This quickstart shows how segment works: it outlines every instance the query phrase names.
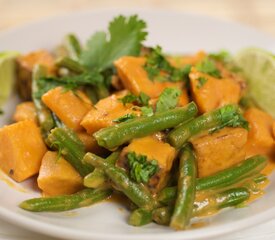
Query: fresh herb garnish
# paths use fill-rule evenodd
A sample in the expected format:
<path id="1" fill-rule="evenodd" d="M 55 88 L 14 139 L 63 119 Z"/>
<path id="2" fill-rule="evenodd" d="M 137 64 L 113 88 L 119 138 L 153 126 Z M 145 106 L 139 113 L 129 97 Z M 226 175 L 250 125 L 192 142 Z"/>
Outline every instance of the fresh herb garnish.
<path id="1" fill-rule="evenodd" d="M 128 162 L 130 175 L 131 179 L 137 182 L 138 183 L 148 183 L 149 179 L 159 170 L 158 162 L 155 160 L 147 161 L 147 156 L 143 155 L 138 155 L 134 152 L 129 152 L 127 155 Z"/>
<path id="2" fill-rule="evenodd" d="M 167 88 L 163 90 L 163 91 L 159 97 L 159 98 L 156 105 L 156 112 L 160 112 L 175 108 L 176 107 L 179 100 L 179 97 L 181 93 L 180 89 L 176 88 Z"/>
<path id="3" fill-rule="evenodd" d="M 132 119 L 136 118 L 136 115 L 131 113 L 127 113 L 129 114 L 126 114 L 118 118 L 113 120 L 113 122 L 118 123 L 125 122 Z"/>
<path id="4" fill-rule="evenodd" d="M 219 126 L 215 128 L 210 130 L 210 134 L 211 133 L 215 132 L 225 127 L 234 127 L 232 128 L 238 127 L 245 128 L 243 129 L 249 130 L 249 125 L 240 112 L 239 108 L 238 110 L 234 105 L 227 105 L 219 110 L 219 112 L 221 116 L 221 122 L 222 122 Z"/>
<path id="5" fill-rule="evenodd" d="M 139 96 L 133 95 L 134 94 L 129 94 L 120 99 L 124 105 L 128 103 L 132 103 L 142 106 L 147 106 L 149 102 L 150 98 L 149 96 L 142 92 L 141 92 Z"/>
<path id="6" fill-rule="evenodd" d="M 199 77 L 198 80 L 197 88 L 199 89 L 207 82 L 207 78 L 203 77 Z"/>
<path id="7" fill-rule="evenodd" d="M 182 69 L 173 67 L 168 61 L 163 54 L 160 46 L 157 46 L 157 47 L 153 49 L 151 53 L 148 55 L 146 63 L 144 67 L 148 75 L 149 79 L 158 81 L 163 82 L 165 81 L 176 82 L 185 80 L 188 75 L 192 66 L 188 65 Z"/>
<path id="8" fill-rule="evenodd" d="M 214 61 L 209 58 L 206 58 L 201 61 L 201 62 L 196 65 L 196 69 L 201 72 L 204 73 L 205 73 L 214 77 L 219 78 L 221 77 L 221 73 L 220 72 L 217 68 Z"/>
<path id="9" fill-rule="evenodd" d="M 107 33 L 102 31 L 98 32 L 91 36 L 87 43 L 86 47 L 83 51 L 80 57 L 81 63 L 89 69 L 96 69 L 99 71 L 112 67 L 113 62 L 120 57 L 128 55 L 135 56 L 139 55 L 142 43 L 145 39 L 147 35 L 146 28 L 146 24 L 143 20 L 139 19 L 137 15 L 134 15 L 129 17 L 121 16 L 116 17 L 113 21 L 111 21 L 108 28 L 109 32 Z"/>
<path id="10" fill-rule="evenodd" d="M 152 107 L 146 106 L 144 106 L 140 108 L 142 113 L 142 116 L 146 116 L 149 117 L 154 115 L 154 112 Z"/>
<path id="11" fill-rule="evenodd" d="M 209 57 L 210 58 L 216 61 L 219 61 L 223 63 L 228 63 L 232 61 L 232 57 L 230 53 L 229 52 L 225 50 L 221 50 L 221 51 L 214 53 L 212 53 L 208 55 Z"/>

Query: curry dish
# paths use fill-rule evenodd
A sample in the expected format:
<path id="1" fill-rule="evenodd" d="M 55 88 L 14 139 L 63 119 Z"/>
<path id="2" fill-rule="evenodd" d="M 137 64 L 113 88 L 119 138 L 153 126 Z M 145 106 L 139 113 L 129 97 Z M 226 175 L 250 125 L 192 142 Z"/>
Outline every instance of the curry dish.
<path id="1" fill-rule="evenodd" d="M 118 16 L 110 23 L 108 32 L 96 32 L 83 47 L 75 34 L 68 34 L 59 46 L 51 51 L 39 50 L 19 55 L 16 59 L 16 88 L 22 100 L 16 107 L 13 117 L 14 123 L 0 128 L 0 168 L 17 183 L 33 177 L 41 191 L 41 197 L 24 201 L 19 205 L 22 209 L 35 212 L 49 211 L 54 212 L 65 211 L 91 205 L 117 195 L 123 196 L 123 202 L 129 210 L 129 225 L 140 226 L 153 222 L 179 230 L 189 228 L 193 219 L 215 213 L 224 208 L 245 206 L 262 195 L 273 168 L 275 122 L 272 116 L 258 107 L 256 102 L 250 98 L 245 76 L 230 54 L 224 51 L 214 53 L 198 52 L 192 55 L 179 55 L 165 54 L 160 46 L 146 47 L 143 42 L 147 36 L 146 23 L 135 16 L 126 17 Z"/>

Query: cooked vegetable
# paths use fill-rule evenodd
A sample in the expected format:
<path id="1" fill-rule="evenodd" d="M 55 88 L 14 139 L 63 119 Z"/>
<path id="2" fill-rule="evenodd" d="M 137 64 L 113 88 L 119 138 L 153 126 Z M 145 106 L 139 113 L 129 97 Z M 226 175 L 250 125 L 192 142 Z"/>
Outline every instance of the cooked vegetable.
<path id="1" fill-rule="evenodd" d="M 246 129 L 248 128 L 248 124 L 246 120 L 242 116 L 239 111 L 238 107 L 235 105 L 227 105 L 221 108 L 220 108 L 208 113 L 206 113 L 182 125 L 170 132 L 168 136 L 168 140 L 173 147 L 179 148 L 183 146 L 190 138 L 203 132 L 204 131 L 209 131 L 213 132 L 223 128 L 227 126 L 228 127 L 242 127 Z"/>
<path id="2" fill-rule="evenodd" d="M 138 184 L 130 180 L 128 176 L 125 171 L 120 168 L 116 167 L 112 164 L 97 156 L 91 153 L 87 153 L 84 158 L 83 161 L 90 164 L 95 167 L 101 168 L 110 179 L 118 190 L 123 192 L 128 198 L 140 208 L 144 208 L 148 210 L 151 210 L 156 207 L 157 203 L 151 194 L 140 184 Z"/>
<path id="3" fill-rule="evenodd" d="M 95 188 L 102 187 L 106 186 L 108 183 L 108 178 L 102 169 L 98 168 L 95 168 L 93 171 L 84 178 L 84 186 L 91 188 Z M 109 157 L 107 157 L 105 161 L 109 162 L 109 163 L 114 165 L 116 162 L 119 156 L 120 152 L 118 150 L 117 152 L 113 152 Z"/>
<path id="4" fill-rule="evenodd" d="M 91 205 L 107 198 L 112 194 L 112 190 L 108 189 L 85 189 L 77 193 L 71 195 L 67 195 L 52 197 L 48 197 L 36 198 L 24 201 L 18 206 L 21 208 L 28 211 L 37 212 L 45 212 L 43 211 L 52 212 L 57 212 L 70 210 Z"/>
<path id="5" fill-rule="evenodd" d="M 40 78 L 45 76 L 46 74 L 46 68 L 41 65 L 36 65 L 33 70 L 32 81 L 32 98 L 35 106 L 39 124 L 42 132 L 43 137 L 46 138 L 50 131 L 55 125 L 54 120 L 50 111 L 43 103 L 41 100 L 41 94 L 44 90 L 40 84 Z"/>
<path id="6" fill-rule="evenodd" d="M 68 56 L 75 60 L 78 60 L 82 52 L 82 49 L 79 41 L 75 35 L 73 34 L 69 34 L 65 36 L 64 41 L 64 45 L 68 53 Z"/>
<path id="7" fill-rule="evenodd" d="M 36 110 L 33 102 L 29 101 L 28 102 L 24 102 L 17 105 L 16 108 L 15 112 L 13 116 L 14 121 L 18 122 L 21 121 L 27 120 L 31 120 L 37 123 L 38 123 L 37 118 Z"/>
<path id="8" fill-rule="evenodd" d="M 156 114 L 150 117 L 142 117 L 110 127 L 103 129 L 95 133 L 94 135 L 99 145 L 104 147 L 108 149 L 112 149 L 121 145 L 125 143 L 134 138 L 142 137 L 165 129 L 174 127 L 183 122 L 195 116 L 197 112 L 196 104 L 190 102 L 186 107 L 178 108 Z"/>
<path id="9" fill-rule="evenodd" d="M 195 197 L 196 185 L 196 165 L 195 161 L 196 161 L 194 154 L 190 146 L 186 146 L 182 151 L 180 158 L 179 168 L 179 172 L 177 192 L 177 196 L 170 224 L 171 227 L 177 230 L 184 229 L 189 226 L 190 221 L 192 214 Z"/>
<path id="10" fill-rule="evenodd" d="M 43 157 L 37 180 L 38 186 L 46 195 L 54 196 L 68 194 L 72 194 L 82 189 L 83 187 L 83 179 L 75 169 L 65 160 L 55 152 L 48 151 Z"/>
<path id="11" fill-rule="evenodd" d="M 0 129 L 0 168 L 9 176 L 17 182 L 21 182 L 38 173 L 43 155 L 44 155 L 47 150 L 42 138 L 40 131 L 34 121 L 28 120 L 23 121 L 6 126 Z"/>
<path id="12" fill-rule="evenodd" d="M 135 210 L 130 214 L 129 221 L 128 221 L 130 225 L 135 226 L 142 226 L 147 224 L 151 222 L 152 220 L 152 211 L 146 210 L 148 209 L 139 208 Z"/>
<path id="13" fill-rule="evenodd" d="M 68 57 L 63 57 L 59 58 L 56 62 L 56 64 L 58 67 L 62 67 L 66 68 L 71 71 L 75 73 L 79 73 L 80 74 L 84 72 L 85 70 L 85 68 L 76 61 Z"/>
<path id="14" fill-rule="evenodd" d="M 196 188 L 197 191 L 208 190 L 219 190 L 231 186 L 241 184 L 244 180 L 249 178 L 258 179 L 257 175 L 264 169 L 267 164 L 267 159 L 263 156 L 258 155 L 258 156 L 251 157 L 236 165 L 230 168 L 228 168 L 215 174 L 210 176 L 197 179 Z M 168 204 L 176 199 L 177 189 L 176 187 L 167 187 L 161 191 L 158 195 L 158 201 L 164 204 Z"/>
<path id="15" fill-rule="evenodd" d="M 226 127 L 217 132 L 210 134 L 206 134 L 195 138 L 190 140 L 193 145 L 195 153 L 197 158 L 198 172 L 198 177 L 203 177 L 208 176 L 237 164 L 242 161 L 246 158 L 246 146 L 248 135 L 248 131 L 243 128 L 228 128 Z"/>
<path id="16" fill-rule="evenodd" d="M 75 131 L 83 129 L 81 128 L 80 123 L 82 119 L 88 112 L 92 108 L 92 104 L 85 94 L 80 91 L 72 92 L 74 91 L 68 91 L 60 86 L 49 91 L 42 96 L 42 100 L 45 105 L 50 109 L 64 122 L 66 126 L 75 130 Z"/>
<path id="17" fill-rule="evenodd" d="M 49 135 L 47 140 L 49 144 L 52 148 L 54 148 L 60 152 L 63 156 L 80 174 L 83 177 L 90 173 L 93 169 L 92 167 L 84 163 L 82 163 L 82 160 L 85 154 L 85 149 L 83 144 L 77 136 L 73 131 L 67 128 L 54 128 Z"/>
<path id="18" fill-rule="evenodd" d="M 245 201 L 249 199 L 250 193 L 248 189 L 241 187 L 239 188 L 233 188 L 220 193 L 215 194 L 199 201 L 196 200 L 194 204 L 193 212 L 192 216 L 199 216 L 206 215 L 209 213 L 225 208 L 229 207 L 233 207 L 244 202 Z M 169 225 L 172 214 L 173 209 L 170 207 L 160 207 L 162 208 L 158 208 L 153 211 L 153 220 L 157 223 L 163 225 Z"/>

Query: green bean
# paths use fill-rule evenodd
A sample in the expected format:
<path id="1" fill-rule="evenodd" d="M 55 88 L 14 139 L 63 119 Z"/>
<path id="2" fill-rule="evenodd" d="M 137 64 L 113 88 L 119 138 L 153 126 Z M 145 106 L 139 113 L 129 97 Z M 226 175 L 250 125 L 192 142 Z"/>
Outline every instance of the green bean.
<path id="1" fill-rule="evenodd" d="M 135 226 L 142 226 L 147 224 L 151 222 L 152 220 L 152 211 L 146 210 L 148 209 L 139 208 L 135 210 L 130 214 L 129 221 L 128 221 L 130 225 Z"/>
<path id="2" fill-rule="evenodd" d="M 85 148 L 83 144 L 76 134 L 71 130 L 67 128 L 56 128 L 52 130 L 51 131 L 47 140 L 49 145 L 54 148 L 58 150 L 64 157 L 80 174 L 83 177 L 90 173 L 94 169 L 89 165 L 81 162 L 85 154 Z"/>
<path id="3" fill-rule="evenodd" d="M 197 179 L 196 189 L 197 191 L 214 189 L 215 190 L 223 189 L 223 188 L 235 185 L 242 183 L 245 179 L 252 178 L 255 182 L 259 182 L 264 180 L 264 178 L 259 176 L 259 173 L 263 170 L 267 163 L 267 159 L 263 156 L 258 155 L 249 158 L 238 164 L 227 169 L 221 171 L 215 174 L 210 176 Z M 175 201 L 177 193 L 177 187 L 167 187 L 160 191 L 158 195 L 158 201 L 163 204 L 168 204 Z"/>
<path id="4" fill-rule="evenodd" d="M 37 198 L 30 199 L 23 202 L 18 206 L 23 209 L 28 211 L 37 212 L 57 212 L 70 210 L 74 209 L 88 206 L 100 201 L 104 200 L 112 194 L 112 190 L 108 189 L 85 189 L 77 193 L 70 195 L 65 195 L 53 197 L 49 197 Z"/>
<path id="5" fill-rule="evenodd" d="M 35 65 L 33 70 L 32 81 L 32 97 L 35 107 L 39 123 L 43 137 L 46 139 L 51 129 L 54 128 L 55 124 L 50 110 L 45 106 L 41 100 L 41 98 L 38 94 L 41 90 L 38 83 L 39 79 L 46 76 L 46 68 L 41 65 Z"/>
<path id="6" fill-rule="evenodd" d="M 96 188 L 106 186 L 108 181 L 108 177 L 105 174 L 103 170 L 99 168 L 95 168 L 94 171 L 87 175 L 84 179 L 84 186 L 91 188 Z M 110 156 L 106 158 L 106 161 L 114 165 L 118 158 L 120 153 L 118 150 L 117 152 L 113 152 Z"/>
<path id="7" fill-rule="evenodd" d="M 61 57 L 57 59 L 55 63 L 58 67 L 62 67 L 66 68 L 71 71 L 75 73 L 81 74 L 82 73 L 85 71 L 84 67 L 81 65 L 76 61 L 68 57 Z"/>
<path id="8" fill-rule="evenodd" d="M 237 105 L 227 105 L 223 107 L 204 114 L 198 117 L 193 120 L 186 123 L 170 132 L 168 136 L 168 142 L 173 146 L 177 148 L 181 148 L 190 138 L 204 131 L 208 130 L 212 132 L 227 126 L 234 127 L 241 127 L 248 128 L 248 124 L 240 114 L 239 109 Z"/>
<path id="9" fill-rule="evenodd" d="M 73 34 L 69 34 L 65 36 L 64 40 L 64 44 L 69 56 L 70 57 L 75 60 L 78 60 L 82 51 L 80 43 L 76 36 Z"/>
<path id="10" fill-rule="evenodd" d="M 192 214 L 195 197 L 196 189 L 196 175 L 197 173 L 196 168 L 195 157 L 191 146 L 187 145 L 182 151 L 180 159 L 179 172 L 177 196 L 173 213 L 170 224 L 170 228 L 171 227 L 177 230 L 181 230 L 186 228 L 189 225 Z"/>
<path id="11" fill-rule="evenodd" d="M 100 130 L 94 134 L 94 138 L 95 137 L 99 145 L 108 149 L 113 149 L 135 138 L 146 136 L 156 132 L 174 127 L 190 118 L 194 117 L 197 113 L 197 106 L 193 102 L 182 108 L 177 108 L 156 114 L 152 116 L 148 117 L 141 117 L 106 128 Z"/>
<path id="12" fill-rule="evenodd" d="M 92 165 L 97 168 L 101 168 L 119 191 L 123 192 L 127 197 L 139 207 L 145 209 L 150 210 L 156 207 L 157 203 L 150 193 L 143 185 L 135 183 L 136 182 L 131 181 L 129 177 L 123 169 L 117 167 L 92 153 L 87 153 L 83 159 L 84 162 Z"/>
<path id="13" fill-rule="evenodd" d="M 246 188 L 241 187 L 229 189 L 220 193 L 215 194 L 200 200 L 195 200 L 193 210 L 192 216 L 197 217 L 211 213 L 227 207 L 233 207 L 244 202 L 250 197 L 250 191 Z M 168 225 L 172 216 L 173 209 L 170 205 L 165 207 L 158 208 L 153 211 L 153 220 L 157 223 L 163 225 Z"/>

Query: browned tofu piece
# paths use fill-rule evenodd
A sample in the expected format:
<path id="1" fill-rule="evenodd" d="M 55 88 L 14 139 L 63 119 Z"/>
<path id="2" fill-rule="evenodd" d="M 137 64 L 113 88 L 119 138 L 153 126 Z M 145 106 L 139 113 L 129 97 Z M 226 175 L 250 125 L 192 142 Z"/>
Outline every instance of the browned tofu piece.
<path id="1" fill-rule="evenodd" d="M 39 173 L 37 180 L 39 188 L 48 196 L 52 196 L 68 194 L 72 194 L 78 191 L 83 188 L 83 179 L 75 169 L 64 159 L 55 152 L 48 151 L 43 157 Z"/>
<path id="2" fill-rule="evenodd" d="M 134 114 L 138 116 L 140 115 L 140 111 L 136 110 L 133 106 L 132 104 L 128 104 L 124 105 L 120 99 L 124 96 L 125 96 L 127 92 L 123 91 L 124 92 L 119 92 L 118 94 L 114 94 L 106 98 L 102 99 L 95 105 L 93 109 L 91 109 L 83 119 L 81 123 L 81 124 L 86 130 L 89 134 L 91 134 L 99 130 L 99 129 L 111 126 L 115 124 L 114 120 L 127 114 Z"/>
<path id="3" fill-rule="evenodd" d="M 275 155 L 275 143 L 273 133 L 273 127 L 274 121 L 272 117 L 267 113 L 262 111 L 256 108 L 249 108 L 244 114 L 245 119 L 249 122 L 249 125 L 250 129 L 248 135 L 248 139 L 246 147 L 247 154 L 247 158 L 248 157 L 258 154 L 263 154 L 271 157 Z"/>
<path id="4" fill-rule="evenodd" d="M 195 68 L 192 68 L 190 75 L 189 73 L 191 88 L 191 93 L 193 98 L 199 109 L 200 113 L 205 113 L 225 105 L 230 104 L 238 103 L 240 99 L 241 95 L 241 88 L 239 83 L 232 79 L 227 78 L 221 79 L 217 79 L 213 77 L 203 73 L 198 72 Z M 202 78 L 205 81 L 202 85 L 200 81 Z"/>
<path id="5" fill-rule="evenodd" d="M 176 149 L 171 146 L 167 143 L 165 143 L 159 139 L 158 135 L 149 136 L 132 140 L 130 144 L 122 150 L 121 156 L 117 164 L 121 167 L 127 168 L 128 165 L 126 155 L 130 152 L 134 152 L 139 155 L 145 155 L 149 161 L 151 160 L 155 160 L 158 162 L 159 170 L 154 176 L 152 176 L 148 183 L 149 188 L 154 192 L 157 192 L 165 186 L 169 172 L 170 172 L 173 162 L 176 156 Z"/>
<path id="6" fill-rule="evenodd" d="M 247 130 L 240 128 L 225 128 L 213 134 L 209 134 L 195 138 L 190 142 L 192 142 L 197 159 L 199 177 L 203 177 L 211 175 L 219 171 L 223 170 L 232 166 L 244 160 L 246 155 L 245 149 L 245 145 L 247 141 Z"/>
<path id="7" fill-rule="evenodd" d="M 43 95 L 42 98 L 43 103 L 52 111 L 57 115 L 64 124 L 75 131 L 79 131 L 83 129 L 80 123 L 85 115 L 92 109 L 92 103 L 84 93 L 78 90 L 75 94 L 73 91 L 68 91 L 61 87 L 57 87 L 52 89 Z"/>
<path id="8" fill-rule="evenodd" d="M 13 116 L 14 121 L 18 122 L 21 121 L 27 120 L 31 120 L 37 123 L 37 119 L 36 110 L 33 102 L 29 101 L 28 102 L 24 102 L 19 104 L 16 106 L 16 110 Z"/>
<path id="9" fill-rule="evenodd" d="M 171 83 L 173 82 L 165 82 L 151 81 L 148 77 L 147 73 L 144 69 L 144 65 L 147 60 L 143 57 L 137 57 L 125 56 L 116 60 L 114 64 L 118 72 L 118 75 L 120 78 L 124 87 L 134 94 L 139 95 L 142 91 L 146 94 L 151 98 L 157 98 L 165 88 L 170 87 L 177 87 L 182 89 L 183 85 L 183 82 Z"/>
<path id="10" fill-rule="evenodd" d="M 54 58 L 48 51 L 44 50 L 39 50 L 37 51 L 31 52 L 25 55 L 18 57 L 17 61 L 18 65 L 17 74 L 17 88 L 20 96 L 25 100 L 31 100 L 31 91 L 32 73 L 33 67 L 37 64 L 39 64 L 45 66 L 47 70 L 49 75 L 54 75 L 55 73 L 55 69 Z"/>
<path id="11" fill-rule="evenodd" d="M 3 171 L 17 182 L 21 182 L 34 175 L 38 173 L 43 156 L 47 150 L 41 135 L 40 130 L 34 121 L 30 120 L 25 120 L 4 127 L 0 129 L 0 167 Z"/>

